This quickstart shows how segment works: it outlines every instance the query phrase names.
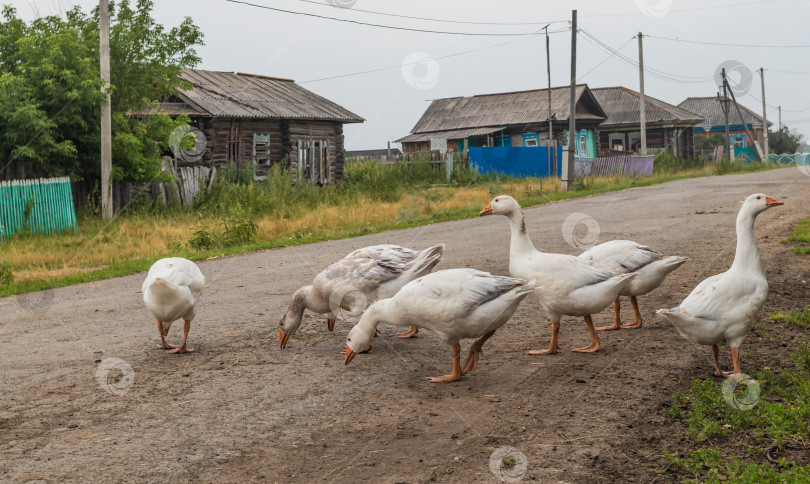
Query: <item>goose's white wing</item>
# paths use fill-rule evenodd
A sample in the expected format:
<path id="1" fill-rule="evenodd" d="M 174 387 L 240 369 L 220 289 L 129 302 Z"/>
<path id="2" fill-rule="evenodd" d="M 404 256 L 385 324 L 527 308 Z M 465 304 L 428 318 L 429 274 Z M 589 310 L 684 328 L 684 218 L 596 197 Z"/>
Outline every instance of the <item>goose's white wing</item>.
<path id="1" fill-rule="evenodd" d="M 634 272 L 645 266 L 662 258 L 663 254 L 650 248 L 650 247 L 627 240 L 614 240 L 597 245 L 582 253 L 579 258 L 583 260 L 592 262 L 616 273 L 621 273 Z"/>

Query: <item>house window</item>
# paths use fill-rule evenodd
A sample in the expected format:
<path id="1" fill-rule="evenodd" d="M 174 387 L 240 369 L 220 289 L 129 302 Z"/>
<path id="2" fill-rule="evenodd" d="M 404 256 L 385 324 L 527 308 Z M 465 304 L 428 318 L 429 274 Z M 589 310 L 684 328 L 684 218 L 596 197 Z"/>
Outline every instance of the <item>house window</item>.
<path id="1" fill-rule="evenodd" d="M 270 151 L 270 137 L 269 133 L 253 133 L 253 151 L 254 173 L 254 178 L 258 180 L 265 180 L 271 164 Z"/>
<path id="2" fill-rule="evenodd" d="M 528 134 L 524 134 L 523 137 L 524 147 L 539 147 L 539 136 L 535 133 L 530 133 Z"/>
<path id="3" fill-rule="evenodd" d="M 609 133 L 609 149 L 616 151 L 624 151 L 625 144 L 624 137 L 624 133 Z"/>
<path id="4" fill-rule="evenodd" d="M 585 156 L 587 156 L 587 139 L 586 132 L 584 131 L 580 131 L 579 134 L 579 145 L 578 154 Z"/>
<path id="5" fill-rule="evenodd" d="M 329 183 L 330 179 L 328 148 L 328 144 L 326 140 L 320 139 L 298 139 L 298 169 L 299 177 L 306 179 L 311 183 L 324 185 Z"/>
<path id="6" fill-rule="evenodd" d="M 640 149 L 641 141 L 641 137 L 640 132 L 629 132 L 628 135 L 628 146 L 630 151 L 635 151 Z"/>
<path id="7" fill-rule="evenodd" d="M 736 148 L 745 148 L 746 146 L 745 139 L 745 135 L 739 134 L 735 135 L 733 135 L 733 146 Z"/>

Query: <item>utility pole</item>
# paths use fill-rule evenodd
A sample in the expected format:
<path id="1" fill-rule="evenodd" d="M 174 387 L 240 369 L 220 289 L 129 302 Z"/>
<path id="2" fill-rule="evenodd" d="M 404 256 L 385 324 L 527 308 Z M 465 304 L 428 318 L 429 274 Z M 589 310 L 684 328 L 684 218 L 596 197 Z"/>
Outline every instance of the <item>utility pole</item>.
<path id="1" fill-rule="evenodd" d="M 727 85 L 725 68 L 722 68 L 723 93 L 723 97 L 721 101 L 721 106 L 723 110 L 725 119 L 725 126 L 726 146 L 729 159 L 733 160 L 731 148 L 730 132 L 729 127 L 728 108 Z"/>
<path id="2" fill-rule="evenodd" d="M 576 119 L 576 48 L 577 26 L 577 10 L 572 10 L 572 29 L 571 52 L 571 68 L 570 91 L 569 116 L 569 136 L 567 160 L 563 167 L 563 172 L 561 175 L 561 190 L 566 191 L 573 180 L 575 157 Z"/>
<path id="3" fill-rule="evenodd" d="M 643 36 L 641 31 L 638 34 L 639 62 L 640 92 L 640 127 L 641 145 L 639 154 L 642 156 L 646 156 L 646 120 L 645 105 L 644 82 L 643 53 Z"/>
<path id="4" fill-rule="evenodd" d="M 99 0 L 100 58 L 100 71 L 104 84 L 102 88 L 105 98 L 102 104 L 101 111 L 101 197 L 102 218 L 109 219 L 113 218 L 113 207 L 111 193 L 111 101 L 109 88 L 110 76 L 109 41 L 109 7 L 108 0 Z"/>
<path id="5" fill-rule="evenodd" d="M 724 83 L 728 86 L 728 90 L 731 95 L 732 100 L 741 123 L 742 123 L 746 134 L 747 139 L 749 139 L 754 143 L 761 161 L 765 161 L 764 155 L 762 153 L 758 141 L 754 139 L 750 132 L 748 128 L 748 123 L 746 123 L 738 104 L 736 100 L 736 96 L 728 83 L 727 79 L 724 79 Z"/>
<path id="6" fill-rule="evenodd" d="M 760 68 L 761 81 L 762 104 L 764 125 L 763 130 L 763 146 L 765 161 L 769 160 L 769 149 L 768 128 L 767 113 L 766 106 L 765 91 L 764 72 L 764 68 Z"/>
<path id="7" fill-rule="evenodd" d="M 550 56 L 550 39 L 548 33 L 548 24 L 545 28 L 546 34 L 547 73 L 548 83 L 547 102 L 548 100 L 548 117 L 549 139 L 548 145 L 549 149 L 549 175 L 557 175 L 556 151 L 553 139 L 552 113 L 551 94 Z"/>

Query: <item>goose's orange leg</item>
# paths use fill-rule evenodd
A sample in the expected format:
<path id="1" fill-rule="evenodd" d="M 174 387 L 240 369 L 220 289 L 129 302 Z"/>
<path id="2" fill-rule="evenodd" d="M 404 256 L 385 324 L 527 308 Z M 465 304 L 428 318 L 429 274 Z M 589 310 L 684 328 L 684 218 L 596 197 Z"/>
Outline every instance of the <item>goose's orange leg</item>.
<path id="1" fill-rule="evenodd" d="M 599 346 L 599 338 L 597 334 L 593 325 L 592 320 L 590 314 L 583 317 L 588 328 L 591 342 L 588 346 L 580 348 L 573 348 L 572 351 L 577 352 L 594 352 L 598 350 Z"/>
<path id="2" fill-rule="evenodd" d="M 612 325 L 608 326 L 605 326 L 594 328 L 599 331 L 616 330 L 626 326 L 621 325 L 620 304 L 620 298 L 618 297 L 613 301 L 614 311 L 614 321 Z"/>
<path id="3" fill-rule="evenodd" d="M 193 352 L 194 350 L 186 347 L 187 337 L 189 332 L 190 326 L 190 321 L 185 319 L 184 328 L 184 336 L 182 345 L 178 348 L 172 349 L 168 353 L 176 354 L 180 354 L 184 353 Z"/>
<path id="4" fill-rule="evenodd" d="M 558 332 L 561 323 L 557 322 L 552 324 L 552 334 L 550 343 L 548 349 L 544 350 L 530 350 L 525 353 L 528 355 L 546 355 L 555 354 L 557 351 L 557 346 Z"/>
<path id="5" fill-rule="evenodd" d="M 451 347 L 453 358 L 453 368 L 451 374 L 439 377 L 427 377 L 428 380 L 433 383 L 439 383 L 456 381 L 460 380 L 462 375 L 460 361 L 460 350 L 461 352 L 460 344 L 457 343 Z"/>
<path id="6" fill-rule="evenodd" d="M 410 326 L 409 330 L 405 332 L 397 333 L 389 335 L 392 337 L 402 338 L 405 339 L 410 338 L 417 334 L 419 330 L 419 326 Z"/>
<path id="7" fill-rule="evenodd" d="M 478 360 L 481 353 L 481 348 L 485 341 L 489 339 L 495 332 L 494 330 L 483 335 L 471 345 L 465 363 L 462 374 L 475 370 L 477 366 Z"/>
<path id="8" fill-rule="evenodd" d="M 636 296 L 631 296 L 630 298 L 634 311 L 635 319 L 634 323 L 628 324 L 622 324 L 621 327 L 630 329 L 633 328 L 637 328 L 641 327 L 644 321 L 639 310 Z"/>
<path id="9" fill-rule="evenodd" d="M 177 348 L 177 346 L 168 344 L 165 340 L 165 337 L 168 333 L 162 321 L 158 320 L 157 325 L 160 334 L 161 340 L 161 344 L 156 346 L 159 349 L 170 349 Z"/>

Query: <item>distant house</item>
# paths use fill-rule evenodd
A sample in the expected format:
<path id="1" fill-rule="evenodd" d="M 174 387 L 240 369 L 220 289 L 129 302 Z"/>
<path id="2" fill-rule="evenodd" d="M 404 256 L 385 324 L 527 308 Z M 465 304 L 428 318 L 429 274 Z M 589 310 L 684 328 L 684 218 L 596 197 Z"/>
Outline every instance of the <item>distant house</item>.
<path id="1" fill-rule="evenodd" d="M 548 145 L 549 129 L 548 89 L 535 90 L 439 99 L 433 101 L 408 135 L 398 140 L 406 153 L 433 150 L 463 151 L 467 147 L 500 146 L 530 147 Z M 586 84 L 576 86 L 575 97 L 576 101 L 577 153 L 583 156 L 596 156 L 595 128 L 608 117 Z M 551 88 L 551 104 L 552 134 L 558 145 L 567 145 L 569 121 L 570 86 Z"/>
<path id="2" fill-rule="evenodd" d="M 624 87 L 592 88 L 594 95 L 607 115 L 607 119 L 597 127 L 598 149 L 600 156 L 638 151 L 641 142 L 640 119 L 640 96 L 638 92 Z M 645 113 L 646 145 L 648 149 L 672 149 L 675 155 L 689 157 L 694 156 L 693 128 L 704 120 L 701 116 L 685 109 L 645 95 Z"/>
<path id="3" fill-rule="evenodd" d="M 171 115 L 186 114 L 190 116 L 193 125 L 204 134 L 207 142 L 206 148 L 200 159 L 191 162 L 178 159 L 178 166 L 201 164 L 211 166 L 232 163 L 241 168 L 253 167 L 257 179 L 263 179 L 275 163 L 286 162 L 313 183 L 326 184 L 334 180 L 344 178 L 344 146 L 343 123 L 362 123 L 364 119 L 333 102 L 315 94 L 291 80 L 251 74 L 183 69 L 180 78 L 193 84 L 193 88 L 181 91 L 173 98 L 159 104 L 160 111 Z"/>
<path id="4" fill-rule="evenodd" d="M 743 119 L 738 115 L 731 98 L 705 97 L 691 97 L 678 104 L 680 108 L 696 113 L 703 117 L 704 121 L 693 128 L 696 136 L 710 137 L 717 133 L 725 135 L 725 118 L 722 103 L 727 102 L 730 140 L 736 154 L 746 153 L 748 157 L 754 158 L 754 143 L 755 139 L 762 147 L 764 124 L 763 118 L 744 106 L 739 106 Z M 747 136 L 745 130 L 746 124 L 753 138 L 752 140 Z"/>

